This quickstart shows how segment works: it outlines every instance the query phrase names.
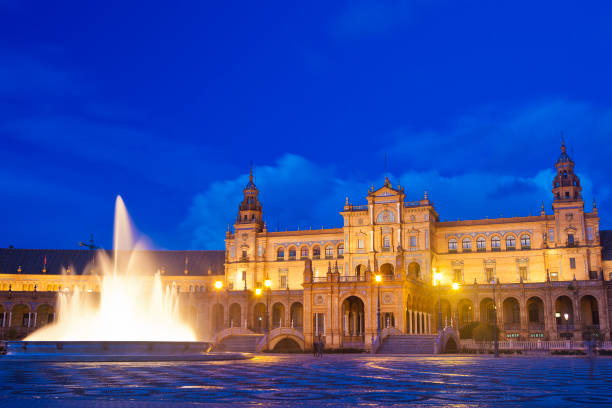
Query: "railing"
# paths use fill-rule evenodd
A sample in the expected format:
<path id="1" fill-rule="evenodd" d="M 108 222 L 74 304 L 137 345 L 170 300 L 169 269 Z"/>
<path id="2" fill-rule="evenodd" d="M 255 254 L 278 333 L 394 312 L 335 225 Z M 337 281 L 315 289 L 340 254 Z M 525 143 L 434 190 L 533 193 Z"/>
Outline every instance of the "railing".
<path id="1" fill-rule="evenodd" d="M 516 322 L 506 322 L 508 323 L 504 323 L 504 330 L 508 331 L 511 330 L 519 330 L 521 329 L 521 325 L 520 322 L 514 323 Z"/>
<path id="2" fill-rule="evenodd" d="M 368 205 L 349 205 L 347 211 L 367 211 L 368 209 Z"/>
<path id="3" fill-rule="evenodd" d="M 216 342 L 218 343 L 227 337 L 234 335 L 253 334 L 255 333 L 251 330 L 247 328 L 241 327 L 231 327 L 223 330 L 217 333 L 215 337 Z"/>
<path id="4" fill-rule="evenodd" d="M 404 207 L 407 208 L 413 207 L 417 207 L 421 205 L 420 201 L 412 201 L 408 202 L 404 202 Z"/>
<path id="5" fill-rule="evenodd" d="M 381 346 L 384 339 L 391 335 L 400 335 L 403 333 L 394 327 L 390 326 L 385 328 L 381 331 L 381 332 L 380 336 L 375 339 L 372 344 L 371 351 L 372 354 L 375 354 Z"/>
<path id="6" fill-rule="evenodd" d="M 499 349 L 508 350 L 530 350 L 581 349 L 587 348 L 586 341 L 563 340 L 543 341 L 518 341 L 511 340 L 507 341 L 499 341 L 498 344 Z M 460 340 L 462 348 L 470 349 L 491 350 L 494 348 L 494 341 L 477 342 L 472 339 Z M 598 343 L 598 348 L 608 350 L 612 349 L 612 341 L 605 341 Z"/>
<path id="7" fill-rule="evenodd" d="M 313 282 L 327 282 L 327 276 L 314 276 L 313 278 Z"/>
<path id="8" fill-rule="evenodd" d="M 269 341 L 281 335 L 292 335 L 298 338 L 303 341 L 304 341 L 303 333 L 295 328 L 289 327 L 279 327 L 270 331 L 269 334 L 264 335 L 257 345 L 256 347 L 256 351 L 259 352 L 263 351 L 268 345 Z"/>
<path id="9" fill-rule="evenodd" d="M 569 332 L 574 330 L 574 324 L 572 323 L 557 323 L 557 331 L 560 332 Z"/>
<path id="10" fill-rule="evenodd" d="M 366 281 L 366 276 L 364 275 L 351 275 L 349 276 L 340 276 L 340 282 L 353 282 Z"/>
<path id="11" fill-rule="evenodd" d="M 528 330 L 531 331 L 544 331 L 545 329 L 545 324 L 543 323 L 532 322 L 528 323 Z"/>

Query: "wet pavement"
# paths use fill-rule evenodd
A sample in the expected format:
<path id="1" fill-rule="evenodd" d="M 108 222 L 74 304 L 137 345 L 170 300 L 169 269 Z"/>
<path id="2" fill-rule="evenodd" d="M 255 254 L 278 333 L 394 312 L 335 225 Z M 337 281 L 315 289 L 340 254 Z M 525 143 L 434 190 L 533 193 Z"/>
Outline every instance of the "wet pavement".
<path id="1" fill-rule="evenodd" d="M 252 360 L 209 362 L 118 363 L 58 363 L 42 362 L 22 363 L 0 362 L 0 406 L 69 407 L 75 406 L 100 407 L 152 407 L 212 405 L 311 406 L 330 405 L 353 406 L 401 405 L 506 406 L 526 405 L 537 406 L 612 405 L 612 358 L 602 357 L 591 359 L 584 357 L 538 357 L 516 356 L 498 358 L 474 356 L 373 356 L 364 355 L 326 355 L 321 359 L 306 355 L 256 355 Z"/>

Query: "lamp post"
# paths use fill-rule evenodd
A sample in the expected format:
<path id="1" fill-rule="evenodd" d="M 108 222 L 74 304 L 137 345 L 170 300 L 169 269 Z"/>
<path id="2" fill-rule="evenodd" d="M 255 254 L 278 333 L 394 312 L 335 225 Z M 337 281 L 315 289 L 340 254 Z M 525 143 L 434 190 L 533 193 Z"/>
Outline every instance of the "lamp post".
<path id="1" fill-rule="evenodd" d="M 453 282 L 451 285 L 452 290 L 455 292 L 457 292 L 460 286 L 461 285 L 457 282 Z M 456 325 L 457 331 L 459 331 L 459 319 L 458 306 L 457 304 L 456 323 L 455 321 Z M 456 297 L 454 297 L 454 301 L 456 302 Z M 451 314 L 452 316 L 452 312 L 451 310 Z"/>
<path id="2" fill-rule="evenodd" d="M 441 332 L 443 328 L 442 324 L 442 320 L 441 299 L 441 291 L 440 287 L 441 279 L 441 273 L 437 272 L 436 273 L 436 268 L 433 268 L 434 282 L 434 284 L 436 284 L 438 288 L 438 303 L 439 307 L 438 314 L 438 332 Z"/>
<path id="3" fill-rule="evenodd" d="M 381 274 L 377 274 L 376 276 L 375 274 L 375 280 L 377 284 L 377 337 L 380 342 L 381 329 L 380 324 L 380 285 L 382 278 Z"/>
<path id="4" fill-rule="evenodd" d="M 272 283 L 270 279 L 266 279 L 264 282 L 264 286 L 267 288 L 266 303 L 266 317 L 265 315 L 266 321 L 266 350 L 269 350 L 269 307 L 270 299 L 271 285 Z"/>
<path id="5" fill-rule="evenodd" d="M 221 280 L 217 280 L 214 284 L 215 289 L 217 292 L 217 312 L 215 316 L 215 331 L 217 335 L 219 331 L 219 313 L 220 301 L 219 297 L 220 295 L 220 291 L 223 287 L 223 283 Z"/>
<path id="6" fill-rule="evenodd" d="M 497 312 L 495 295 L 496 279 L 497 278 L 493 278 L 492 280 L 493 288 L 493 299 L 494 321 L 494 355 L 496 358 L 499 357 L 499 346 L 497 328 Z"/>

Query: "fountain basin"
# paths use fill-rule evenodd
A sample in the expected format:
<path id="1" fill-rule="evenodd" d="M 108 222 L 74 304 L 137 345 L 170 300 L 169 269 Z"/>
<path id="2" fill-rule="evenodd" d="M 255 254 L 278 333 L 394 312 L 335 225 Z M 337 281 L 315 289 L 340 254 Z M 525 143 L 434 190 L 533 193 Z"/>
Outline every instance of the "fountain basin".
<path id="1" fill-rule="evenodd" d="M 250 358 L 250 355 L 242 353 L 211 353 L 212 344 L 207 342 L 155 341 L 9 341 L 5 343 L 7 354 L 1 357 L 0 361 L 41 361 L 64 362 L 137 362 L 182 361 L 205 361 L 236 360 Z"/>

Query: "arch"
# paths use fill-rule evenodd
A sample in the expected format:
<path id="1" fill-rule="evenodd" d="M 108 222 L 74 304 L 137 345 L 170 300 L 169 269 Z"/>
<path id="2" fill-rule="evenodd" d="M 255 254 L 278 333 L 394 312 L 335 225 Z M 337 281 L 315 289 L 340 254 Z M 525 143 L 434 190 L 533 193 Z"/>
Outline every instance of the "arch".
<path id="1" fill-rule="evenodd" d="M 295 260 L 297 255 L 297 250 L 295 246 L 290 246 L 288 249 L 288 259 L 291 260 Z"/>
<path id="2" fill-rule="evenodd" d="M 573 330 L 574 318 L 573 305 L 572 300 L 567 296 L 563 295 L 558 297 L 555 301 L 555 316 L 557 327 L 560 337 L 567 338 L 573 337 Z"/>
<path id="3" fill-rule="evenodd" d="M 36 327 L 41 327 L 45 325 L 54 321 L 54 316 L 55 312 L 53 306 L 46 304 L 41 304 L 36 310 L 37 317 L 36 318 Z"/>
<path id="4" fill-rule="evenodd" d="M 285 251 L 284 247 L 279 247 L 277 250 L 277 260 L 284 260 L 285 256 Z"/>
<path id="5" fill-rule="evenodd" d="M 390 281 L 394 279 L 394 268 L 392 264 L 390 263 L 384 263 L 384 264 L 380 266 L 380 272 L 382 276 L 382 279 L 386 281 Z"/>
<path id="6" fill-rule="evenodd" d="M 583 326 L 590 327 L 598 328 L 600 322 L 598 306 L 598 301 L 594 296 L 590 295 L 586 295 L 581 298 L 580 302 L 581 320 Z"/>
<path id="7" fill-rule="evenodd" d="M 501 248 L 501 237 L 499 234 L 495 234 L 491 236 L 491 250 L 494 251 L 499 251 Z"/>
<path id="8" fill-rule="evenodd" d="M 320 259 L 321 253 L 321 249 L 320 245 L 314 245 L 312 249 L 313 255 L 313 259 Z"/>
<path id="9" fill-rule="evenodd" d="M 435 323 L 435 328 L 441 328 L 447 327 L 451 325 L 452 314 L 450 302 L 446 299 L 442 298 L 439 303 L 437 300 L 434 305 Z M 442 315 L 441 317 L 442 319 L 440 322 L 440 311 Z"/>
<path id="10" fill-rule="evenodd" d="M 527 233 L 524 233 L 519 236 L 520 241 L 521 249 L 530 249 L 531 247 L 531 236 Z"/>
<path id="11" fill-rule="evenodd" d="M 507 297 L 502 304 L 504 328 L 504 330 L 520 330 L 520 307 L 519 303 L 517 299 L 513 297 Z"/>
<path id="12" fill-rule="evenodd" d="M 376 218 L 376 222 L 380 224 L 381 223 L 394 223 L 395 221 L 395 215 L 393 211 L 387 210 L 383 210 L 378 213 L 378 214 Z"/>
<path id="13" fill-rule="evenodd" d="M 266 306 L 262 303 L 256 303 L 253 308 L 253 327 L 255 332 L 262 333 L 266 330 Z"/>
<path id="14" fill-rule="evenodd" d="M 365 305 L 363 300 L 359 296 L 351 295 L 342 301 L 342 329 L 343 337 L 342 344 L 346 347 L 348 346 L 363 345 L 365 333 Z"/>
<path id="15" fill-rule="evenodd" d="M 476 245 L 477 251 L 482 252 L 486 251 L 486 240 L 485 236 L 481 235 L 478 235 L 476 238 Z"/>
<path id="16" fill-rule="evenodd" d="M 381 314 L 381 326 L 380 326 L 382 329 L 390 327 L 395 327 L 395 320 L 394 313 L 392 312 L 385 312 Z"/>
<path id="17" fill-rule="evenodd" d="M 272 307 L 272 326 L 273 330 L 274 328 L 283 327 L 285 322 L 285 305 L 280 302 L 276 302 Z"/>
<path id="18" fill-rule="evenodd" d="M 461 299 L 458 303 L 457 310 L 458 308 L 458 317 L 460 326 L 468 324 L 474 320 L 474 313 L 473 302 L 468 299 Z"/>
<path id="19" fill-rule="evenodd" d="M 472 249 L 472 239 L 469 237 L 465 237 L 467 238 L 463 238 L 462 243 L 462 251 L 467 252 L 471 251 Z"/>
<path id="20" fill-rule="evenodd" d="M 230 327 L 242 327 L 241 311 L 241 307 L 240 304 L 236 303 L 232 303 L 229 308 Z"/>
<path id="21" fill-rule="evenodd" d="M 407 278 L 420 279 L 421 277 L 420 270 L 420 266 L 418 262 L 414 261 L 412 261 L 408 266 L 408 271 Z"/>
<path id="22" fill-rule="evenodd" d="M 12 307 L 11 312 L 12 316 L 11 323 L 11 327 L 29 327 L 30 321 L 30 315 L 29 317 L 30 309 L 28 305 L 22 304 L 17 304 Z"/>
<path id="23" fill-rule="evenodd" d="M 333 258 L 333 246 L 330 244 L 326 244 L 324 248 L 325 253 L 325 257 L 326 259 L 330 259 Z"/>
<path id="24" fill-rule="evenodd" d="M 516 247 L 516 236 L 512 233 L 507 233 L 504 238 L 505 238 L 505 241 L 506 249 L 515 249 Z"/>
<path id="25" fill-rule="evenodd" d="M 453 237 L 448 240 L 448 248 L 449 252 L 452 251 L 457 251 L 457 243 L 458 243 L 457 239 Z"/>
<path id="26" fill-rule="evenodd" d="M 218 304 L 213 305 L 211 319 L 213 333 L 217 333 L 222 330 L 223 330 L 224 326 L 224 308 L 222 304 L 216 303 Z"/>
<path id="27" fill-rule="evenodd" d="M 304 245 L 300 247 L 300 257 L 301 259 L 305 259 L 309 258 L 309 255 L 310 251 L 308 246 Z"/>
<path id="28" fill-rule="evenodd" d="M 365 278 L 367 268 L 365 265 L 361 264 L 360 264 L 356 266 L 355 271 L 355 275 L 359 278 Z"/>
<path id="29" fill-rule="evenodd" d="M 496 313 L 494 304 L 492 299 L 487 297 L 481 300 L 480 305 L 480 322 L 487 322 L 492 324 L 496 321 L 495 317 Z"/>
<path id="30" fill-rule="evenodd" d="M 527 316 L 528 326 L 529 330 L 544 330 L 544 318 L 545 314 L 544 307 L 544 302 L 539 296 L 533 296 L 528 299 L 526 304 L 527 308 Z"/>
<path id="31" fill-rule="evenodd" d="M 458 352 L 458 348 L 457 343 L 454 338 L 450 337 L 449 337 L 446 342 L 446 343 L 443 348 L 443 353 L 456 353 Z"/>
<path id="32" fill-rule="evenodd" d="M 285 353 L 293 353 L 302 351 L 302 348 L 297 340 L 289 336 L 281 339 L 274 345 L 272 349 L 274 352 Z"/>
<path id="33" fill-rule="evenodd" d="M 291 327 L 292 327 L 298 330 L 303 330 L 303 306 L 301 302 L 293 302 L 290 307 L 290 315 Z"/>
<path id="34" fill-rule="evenodd" d="M 337 253 L 337 257 L 339 258 L 343 258 L 344 254 L 344 245 L 343 243 L 339 243 L 336 249 Z"/>

